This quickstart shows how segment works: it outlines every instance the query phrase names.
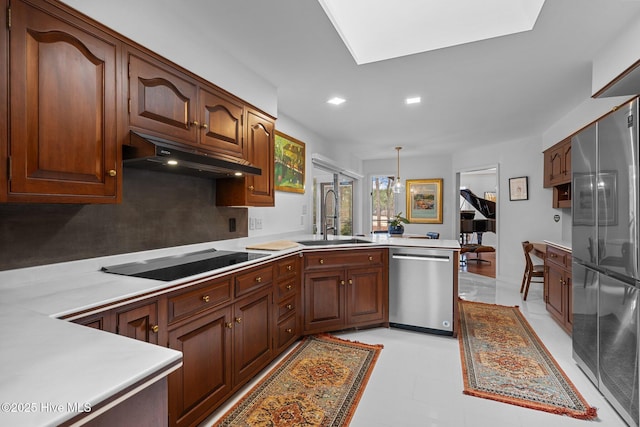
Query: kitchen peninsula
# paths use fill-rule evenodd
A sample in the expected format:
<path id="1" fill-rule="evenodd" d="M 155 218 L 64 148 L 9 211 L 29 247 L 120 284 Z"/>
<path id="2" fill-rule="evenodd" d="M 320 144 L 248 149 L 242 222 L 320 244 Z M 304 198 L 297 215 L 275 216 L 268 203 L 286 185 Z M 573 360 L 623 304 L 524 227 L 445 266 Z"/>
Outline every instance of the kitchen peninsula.
<path id="1" fill-rule="evenodd" d="M 268 238 L 243 238 L 0 272 L 0 296 L 3 302 L 2 319 L 6 326 L 0 334 L 10 350 L 2 353 L 2 377 L 13 379 L 0 385 L 0 401 L 16 403 L 16 412 L 0 412 L 0 423 L 11 425 L 47 425 L 89 421 L 102 410 L 144 394 L 145 387 L 168 380 L 170 425 L 195 425 L 257 372 L 303 334 L 359 326 L 388 325 L 387 249 L 391 247 L 418 247 L 450 250 L 457 261 L 459 246 L 457 241 L 391 238 L 379 235 L 361 238 L 371 243 L 339 243 L 319 240 L 317 235 L 279 235 Z M 263 310 L 268 316 L 266 331 L 274 339 L 265 342 L 267 349 L 254 355 L 239 352 L 237 345 L 232 353 L 239 366 L 248 356 L 246 369 L 234 368 L 233 379 L 225 383 L 218 394 L 208 388 L 201 392 L 208 396 L 204 404 L 191 402 L 186 396 L 172 394 L 172 386 L 189 366 L 180 367 L 180 353 L 174 350 L 191 351 L 185 336 L 203 328 L 210 332 L 209 314 L 227 311 L 232 309 L 231 324 L 221 323 L 222 332 L 235 326 L 233 339 L 239 339 L 241 310 L 248 310 L 242 328 Z M 279 251 L 249 251 L 267 256 L 173 281 L 163 281 L 103 273 L 101 267 L 212 249 L 227 251 L 246 251 L 246 246 L 278 239 L 314 242 Z M 326 277 L 330 267 L 359 286 L 377 292 L 377 298 L 368 299 L 365 309 L 355 308 L 341 320 L 336 320 L 324 329 L 322 323 L 311 321 L 304 312 L 308 305 L 303 279 Z M 111 323 L 134 319 L 125 308 L 142 309 L 150 300 L 155 303 L 155 323 L 146 325 L 146 333 L 159 345 L 153 345 L 72 323 L 100 319 L 98 327 L 116 332 Z M 227 298 L 226 292 L 231 292 L 228 302 L 219 304 L 212 313 L 203 305 Z M 47 411 L 40 405 L 48 403 L 65 406 L 61 410 Z M 33 411 L 18 410 L 17 404 L 34 403 Z M 77 412 L 85 403 L 92 412 Z M 349 267 L 349 263 L 370 267 Z M 222 345 L 232 346 L 226 337 Z M 216 334 L 204 336 L 210 340 Z"/>

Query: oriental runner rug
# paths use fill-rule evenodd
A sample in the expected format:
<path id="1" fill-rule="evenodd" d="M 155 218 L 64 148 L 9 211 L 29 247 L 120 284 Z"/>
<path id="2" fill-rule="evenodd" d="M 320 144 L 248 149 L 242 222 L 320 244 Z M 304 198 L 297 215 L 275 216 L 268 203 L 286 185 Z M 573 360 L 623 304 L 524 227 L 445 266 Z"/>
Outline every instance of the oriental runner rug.
<path id="1" fill-rule="evenodd" d="M 308 336 L 217 422 L 214 426 L 228 426 L 275 427 L 348 426 L 381 350 L 382 345 L 371 345 L 349 341 L 328 335 Z"/>
<path id="2" fill-rule="evenodd" d="M 459 341 L 464 383 L 464 394 L 485 398 L 520 406 L 569 416 L 580 419 L 592 419 L 597 417 L 596 409 L 589 406 L 567 377 L 533 330 L 518 308 L 459 300 L 460 322 Z"/>

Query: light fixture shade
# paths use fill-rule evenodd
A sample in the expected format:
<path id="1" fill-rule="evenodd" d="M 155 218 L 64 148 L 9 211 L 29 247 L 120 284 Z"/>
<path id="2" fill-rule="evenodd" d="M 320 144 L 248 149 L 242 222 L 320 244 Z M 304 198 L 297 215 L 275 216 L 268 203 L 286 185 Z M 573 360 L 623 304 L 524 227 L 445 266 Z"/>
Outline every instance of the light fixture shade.
<path id="1" fill-rule="evenodd" d="M 393 183 L 392 189 L 393 193 L 397 194 L 402 192 L 404 189 L 401 178 L 400 177 L 400 160 L 399 156 L 401 148 L 403 147 L 394 147 L 397 152 L 397 172 L 394 184 Z"/>

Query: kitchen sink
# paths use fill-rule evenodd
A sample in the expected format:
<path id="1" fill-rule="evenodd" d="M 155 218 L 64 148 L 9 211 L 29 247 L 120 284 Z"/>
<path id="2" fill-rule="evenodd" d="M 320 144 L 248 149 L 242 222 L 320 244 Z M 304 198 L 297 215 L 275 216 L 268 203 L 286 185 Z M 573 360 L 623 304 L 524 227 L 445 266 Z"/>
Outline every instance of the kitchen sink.
<path id="1" fill-rule="evenodd" d="M 365 240 L 353 238 L 351 239 L 343 239 L 321 240 L 314 240 L 298 241 L 299 244 L 306 246 L 320 246 L 333 245 L 356 244 L 371 244 L 372 242 Z"/>

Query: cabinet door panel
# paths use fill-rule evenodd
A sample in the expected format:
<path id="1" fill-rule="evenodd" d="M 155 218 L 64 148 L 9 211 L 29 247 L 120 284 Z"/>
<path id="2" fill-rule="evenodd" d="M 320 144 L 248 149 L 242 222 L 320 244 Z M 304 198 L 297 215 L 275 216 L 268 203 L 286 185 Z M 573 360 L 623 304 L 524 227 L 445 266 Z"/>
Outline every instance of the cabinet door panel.
<path id="1" fill-rule="evenodd" d="M 274 206 L 274 180 L 273 176 L 274 168 L 274 126 L 272 121 L 263 118 L 253 112 L 249 112 L 247 116 L 248 121 L 247 126 L 248 138 L 248 160 L 255 166 L 259 167 L 262 171 L 262 175 L 258 176 L 250 176 L 246 178 L 249 186 L 248 200 L 250 205 L 261 206 Z"/>
<path id="2" fill-rule="evenodd" d="M 377 320 L 383 321 L 384 317 L 383 294 L 383 280 L 381 267 L 373 269 L 365 269 L 349 270 L 347 274 L 347 322 L 349 325 L 364 322 L 369 322 Z"/>
<path id="3" fill-rule="evenodd" d="M 252 376 L 270 361 L 272 346 L 272 291 L 262 295 L 245 298 L 235 304 L 234 317 L 234 358 L 235 370 L 234 385 Z"/>
<path id="4" fill-rule="evenodd" d="M 317 330 L 329 331 L 336 327 L 341 327 L 344 323 L 344 308 L 343 304 L 344 284 L 344 274 L 342 270 L 337 271 L 330 271 L 309 273 L 305 275 L 304 290 L 305 307 L 304 316 L 304 320 L 305 332 L 313 332 Z"/>
<path id="5" fill-rule="evenodd" d="M 548 271 L 547 275 L 548 283 L 547 309 L 560 323 L 564 323 L 565 289 L 562 271 L 553 267 L 548 267 Z"/>
<path id="6" fill-rule="evenodd" d="M 195 84 L 163 68 L 160 64 L 156 64 L 130 53 L 129 58 L 129 90 L 130 108 L 129 121 L 131 126 L 149 130 L 159 133 L 166 137 L 171 137 L 196 146 L 198 127 L 190 125 L 194 118 L 197 99 L 197 88 Z"/>
<path id="7" fill-rule="evenodd" d="M 116 316 L 117 320 L 117 333 L 131 338 L 155 344 L 159 343 L 157 331 L 158 323 L 158 307 L 156 302 L 122 312 L 118 312 Z"/>
<path id="8" fill-rule="evenodd" d="M 202 123 L 201 132 L 200 143 L 205 149 L 233 157 L 240 158 L 245 158 L 243 127 L 243 116 L 244 108 L 242 104 L 202 89 L 200 92 L 200 107 Z"/>
<path id="9" fill-rule="evenodd" d="M 119 169 L 116 122 L 117 110 L 117 96 L 116 83 L 118 44 L 106 36 L 91 34 L 21 2 L 12 2 L 12 25 L 10 41 L 11 132 L 10 141 L 11 163 L 9 193 L 23 198 L 25 194 L 54 195 L 62 202 L 76 201 L 114 202 L 117 191 L 117 177 Z"/>
<path id="10" fill-rule="evenodd" d="M 169 332 L 169 347 L 183 353 L 183 366 L 169 376 L 169 389 L 170 425 L 191 425 L 229 392 L 232 386 L 231 349 L 231 330 L 227 326 L 231 320 L 231 308 L 225 308 L 185 324 Z"/>

